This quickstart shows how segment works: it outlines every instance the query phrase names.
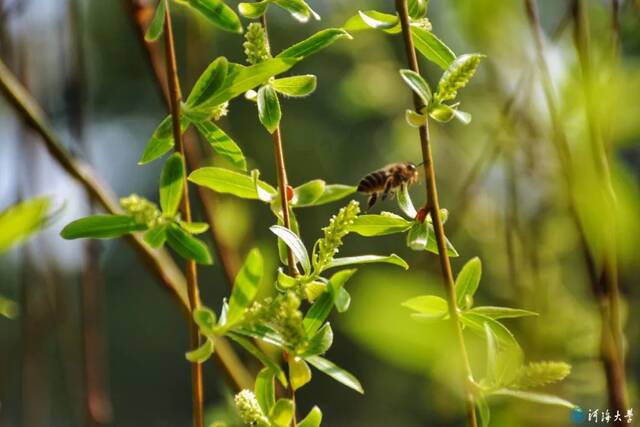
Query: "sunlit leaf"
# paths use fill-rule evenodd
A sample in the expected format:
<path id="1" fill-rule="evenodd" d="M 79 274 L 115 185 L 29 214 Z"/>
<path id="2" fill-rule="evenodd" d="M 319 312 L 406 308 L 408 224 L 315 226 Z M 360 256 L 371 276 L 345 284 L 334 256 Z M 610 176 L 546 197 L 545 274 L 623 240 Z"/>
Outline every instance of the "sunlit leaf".
<path id="1" fill-rule="evenodd" d="M 317 199 L 315 200 L 313 205 L 316 206 L 340 200 L 356 192 L 357 190 L 356 186 L 352 186 L 337 184 L 327 184 L 322 195 Z"/>
<path id="2" fill-rule="evenodd" d="M 328 291 L 322 294 L 312 305 L 306 313 L 303 323 L 307 335 L 314 335 L 328 317 L 333 307 L 339 292 L 356 271 L 354 268 L 349 270 L 343 270 L 336 273 L 329 279 Z"/>
<path id="3" fill-rule="evenodd" d="M 286 49 L 278 54 L 276 58 L 295 58 L 299 60 L 312 55 L 329 46 L 338 40 L 344 38 L 352 38 L 345 30 L 338 28 L 329 28 L 318 32 L 312 36 Z"/>
<path id="4" fill-rule="evenodd" d="M 247 175 L 228 170 L 223 168 L 213 167 L 205 167 L 196 170 L 190 174 L 188 179 L 193 183 L 207 187 L 216 192 L 231 194 L 237 197 L 248 199 L 258 199 L 258 194 L 252 177 Z M 268 184 L 259 180 L 259 185 L 269 192 L 275 194 L 276 190 Z"/>
<path id="5" fill-rule="evenodd" d="M 333 332 L 329 323 L 325 323 L 313 336 L 309 341 L 308 345 L 302 355 L 305 356 L 321 355 L 328 351 L 331 346 L 333 342 Z"/>
<path id="6" fill-rule="evenodd" d="M 261 0 L 263 1 L 249 2 L 242 2 L 238 4 L 238 10 L 240 14 L 247 18 L 251 19 L 255 19 L 261 17 L 266 11 L 272 0 Z"/>
<path id="7" fill-rule="evenodd" d="M 196 107 L 207 100 L 209 98 L 222 86 L 227 76 L 229 64 L 225 57 L 218 57 L 208 65 L 204 71 L 199 77 L 193 87 L 186 101 L 187 105 L 191 107 Z"/>
<path id="8" fill-rule="evenodd" d="M 159 248 L 163 246 L 166 240 L 166 235 L 167 225 L 163 224 L 154 227 L 150 229 L 145 233 L 143 237 L 145 241 L 149 245 L 154 248 Z"/>
<path id="9" fill-rule="evenodd" d="M 419 27 L 411 26 L 411 30 L 416 49 L 427 59 L 445 70 L 453 63 L 456 57 L 452 50 L 448 47 L 431 32 Z"/>
<path id="10" fill-rule="evenodd" d="M 294 188 L 294 195 L 291 204 L 295 207 L 303 207 L 315 205 L 314 201 L 318 200 L 325 190 L 325 181 L 318 179 L 316 179 L 303 184 Z"/>
<path id="11" fill-rule="evenodd" d="M 427 123 L 428 117 L 426 114 L 420 114 L 408 108 L 405 112 L 405 120 L 411 127 L 418 128 L 425 125 Z"/>
<path id="12" fill-rule="evenodd" d="M 188 5 L 201 13 L 210 20 L 213 24 L 226 31 L 237 33 L 242 33 L 242 26 L 240 20 L 234 11 L 221 0 L 188 0 Z"/>
<path id="13" fill-rule="evenodd" d="M 233 288 L 229 302 L 229 309 L 227 315 L 227 326 L 233 325 L 242 318 L 243 314 L 255 298 L 263 273 L 263 262 L 262 257 L 258 249 L 252 249 L 249 253 L 242 267 L 236 276 Z"/>
<path id="14" fill-rule="evenodd" d="M 366 237 L 384 235 L 403 232 L 409 229 L 412 225 L 412 221 L 408 221 L 400 216 L 389 214 L 374 214 L 370 215 L 361 215 L 356 218 L 350 228 L 351 231 Z"/>
<path id="15" fill-rule="evenodd" d="M 186 232 L 175 223 L 168 224 L 167 233 L 167 244 L 181 256 L 186 259 L 191 259 L 200 264 L 209 265 L 213 263 L 210 253 L 206 245 Z"/>
<path id="16" fill-rule="evenodd" d="M 427 244 L 426 250 L 435 254 L 439 254 L 438 249 L 437 242 L 436 238 L 429 238 Z M 449 239 L 445 237 L 446 241 L 445 242 L 447 249 L 447 255 L 450 257 L 457 257 L 460 255 L 449 240 Z M 433 228 L 433 224 L 427 224 L 429 236 L 435 236 L 435 232 Z"/>
<path id="17" fill-rule="evenodd" d="M 424 17 L 427 13 L 427 11 L 429 0 L 408 0 L 408 13 L 411 19 L 420 19 Z"/>
<path id="18" fill-rule="evenodd" d="M 512 318 L 524 317 L 531 316 L 536 316 L 539 314 L 532 311 L 521 309 L 510 308 L 506 307 L 486 306 L 472 308 L 469 312 L 483 315 L 489 317 L 493 319 Z"/>
<path id="19" fill-rule="evenodd" d="M 405 69 L 400 70 L 400 74 L 402 78 L 405 82 L 412 90 L 415 93 L 420 97 L 425 105 L 429 105 L 432 98 L 432 94 L 428 84 L 419 74 L 411 70 Z"/>
<path id="20" fill-rule="evenodd" d="M 238 145 L 221 129 L 212 122 L 210 120 L 205 122 L 198 122 L 194 123 L 199 132 L 210 145 L 215 152 L 235 167 L 239 168 L 243 171 L 247 169 L 246 161 L 242 151 Z"/>
<path id="21" fill-rule="evenodd" d="M 168 158 L 163 168 L 160 180 L 160 205 L 164 214 L 168 216 L 173 216 L 177 213 L 182 197 L 184 185 L 185 168 L 184 161 L 181 154 L 176 152 Z"/>
<path id="22" fill-rule="evenodd" d="M 429 116 L 435 120 L 442 123 L 447 123 L 452 120 L 455 116 L 455 109 L 445 104 L 438 104 L 429 110 Z"/>
<path id="23" fill-rule="evenodd" d="M 374 29 L 379 29 L 387 33 L 392 34 L 398 33 L 401 31 L 401 27 L 399 19 L 396 15 L 387 14 L 373 10 L 367 11 L 359 11 L 358 14 L 350 18 L 344 25 L 345 30 L 350 31 L 358 31 Z"/>
<path id="24" fill-rule="evenodd" d="M 280 365 L 256 346 L 253 341 L 237 333 L 230 332 L 225 335 L 236 342 L 257 359 L 268 369 L 275 373 L 276 378 L 279 380 L 283 387 L 288 387 L 288 382 L 286 376 Z"/>
<path id="25" fill-rule="evenodd" d="M 270 421 L 274 427 L 290 427 L 291 421 L 294 415 L 294 405 L 292 401 L 288 399 L 279 399 L 274 406 L 269 416 Z"/>
<path id="26" fill-rule="evenodd" d="M 256 377 L 254 388 L 254 393 L 259 404 L 263 412 L 266 414 L 270 413 L 275 404 L 275 386 L 274 382 L 275 372 L 268 368 L 263 368 Z"/>
<path id="27" fill-rule="evenodd" d="M 281 118 L 281 109 L 277 94 L 273 87 L 269 84 L 268 84 L 261 87 L 258 91 L 257 102 L 260 121 L 269 133 L 273 133 L 279 126 Z"/>
<path id="28" fill-rule="evenodd" d="M 202 222 L 186 222 L 179 219 L 178 223 L 184 230 L 191 234 L 201 234 L 205 232 L 209 229 L 209 224 Z"/>
<path id="29" fill-rule="evenodd" d="M 320 409 L 316 406 L 314 406 L 304 419 L 298 423 L 298 427 L 320 427 L 322 420 L 322 413 Z"/>
<path id="30" fill-rule="evenodd" d="M 9 319 L 15 319 L 19 314 L 19 306 L 13 301 L 0 295 L 0 315 Z"/>
<path id="31" fill-rule="evenodd" d="M 304 244 L 297 235 L 285 227 L 276 225 L 270 227 L 270 230 L 280 238 L 291 250 L 294 256 L 301 264 L 305 272 L 310 272 L 311 266 L 309 255 Z"/>
<path id="32" fill-rule="evenodd" d="M 419 318 L 432 319 L 443 319 L 448 314 L 449 310 L 447 301 L 440 297 L 432 295 L 425 295 L 412 298 L 402 303 L 402 305 L 416 312 Z"/>
<path id="33" fill-rule="evenodd" d="M 43 226 L 47 218 L 50 204 L 49 199 L 45 197 L 39 197 L 16 204 L 0 212 L 0 253 L 4 252 L 13 246 L 25 240 Z"/>
<path id="34" fill-rule="evenodd" d="M 93 215 L 75 220 L 64 227 L 60 234 L 65 239 L 91 238 L 102 239 L 108 239 L 122 236 L 137 231 L 145 230 L 148 227 L 144 224 L 137 223 L 133 217 L 126 215 Z"/>
<path id="35" fill-rule="evenodd" d="M 205 339 L 204 343 L 198 348 L 193 350 L 186 353 L 185 356 L 187 360 L 193 363 L 203 363 L 210 358 L 214 351 L 214 345 L 213 340 L 209 339 Z"/>
<path id="36" fill-rule="evenodd" d="M 335 305 L 336 309 L 339 313 L 344 313 L 349 309 L 351 302 L 351 296 L 347 290 L 343 287 L 338 290 L 334 305 Z"/>
<path id="37" fill-rule="evenodd" d="M 491 392 L 492 395 L 507 396 L 536 403 L 551 405 L 560 406 L 572 409 L 578 406 L 566 400 L 556 396 L 548 394 L 509 389 L 507 388 L 503 388 Z"/>
<path id="38" fill-rule="evenodd" d="M 397 194 L 398 203 L 400 208 L 408 217 L 412 219 L 416 217 L 417 213 L 410 196 L 408 190 L 408 185 L 402 185 L 400 190 Z"/>
<path id="39" fill-rule="evenodd" d="M 421 222 L 415 221 L 407 234 L 406 241 L 407 246 L 411 249 L 417 251 L 421 251 L 426 250 L 429 244 L 430 236 L 430 232 L 432 229 L 427 222 Z"/>
<path id="40" fill-rule="evenodd" d="M 463 309 L 472 307 L 473 298 L 481 280 L 482 267 L 480 259 L 478 257 L 474 257 L 466 263 L 458 274 L 455 281 L 455 286 L 456 300 L 459 307 Z"/>
<path id="41" fill-rule="evenodd" d="M 402 258 L 395 254 L 388 255 L 390 256 L 372 255 L 366 255 L 338 258 L 333 258 L 329 265 L 325 269 L 357 264 L 378 263 L 386 263 L 399 266 L 406 270 L 410 267 Z"/>
<path id="42" fill-rule="evenodd" d="M 212 337 L 215 333 L 215 329 L 217 321 L 216 313 L 207 307 L 202 306 L 194 309 L 193 312 L 193 317 L 194 321 L 199 327 L 202 334 Z"/>
<path id="43" fill-rule="evenodd" d="M 302 358 L 298 357 L 289 357 L 288 363 L 289 369 L 289 380 L 291 387 L 294 391 L 299 389 L 305 385 L 310 382 L 312 375 L 310 368 L 307 364 Z"/>
<path id="44" fill-rule="evenodd" d="M 152 20 L 146 32 L 145 37 L 146 42 L 153 42 L 159 38 L 163 31 L 163 27 L 165 22 L 166 4 L 166 0 L 160 0 L 156 9 Z"/>
<path id="45" fill-rule="evenodd" d="M 309 6 L 304 0 L 273 0 L 274 3 L 286 10 L 297 20 L 303 23 L 307 23 L 309 19 L 312 15 L 317 20 L 321 19 Z"/>
<path id="46" fill-rule="evenodd" d="M 284 95 L 292 97 L 304 97 L 309 95 L 315 91 L 317 84 L 317 79 L 315 75 L 298 75 L 300 76 L 295 76 L 276 79 L 271 82 L 272 87 L 278 92 Z"/>
<path id="47" fill-rule="evenodd" d="M 332 362 L 320 356 L 311 356 L 304 359 L 313 366 L 344 385 L 364 395 L 364 392 L 362 386 L 355 376 L 343 369 L 339 367 Z"/>

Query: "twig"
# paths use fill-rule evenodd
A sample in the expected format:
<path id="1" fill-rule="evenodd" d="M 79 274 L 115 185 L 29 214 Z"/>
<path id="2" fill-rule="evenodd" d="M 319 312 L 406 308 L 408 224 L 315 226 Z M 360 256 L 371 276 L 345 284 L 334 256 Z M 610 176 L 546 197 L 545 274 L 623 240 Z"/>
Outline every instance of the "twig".
<path id="1" fill-rule="evenodd" d="M 532 31 L 539 71 L 552 126 L 553 135 L 552 141 L 559 160 L 567 192 L 569 213 L 579 235 L 581 248 L 589 276 L 592 291 L 598 303 L 602 323 L 601 334 L 601 357 L 607 379 L 609 399 L 612 409 L 622 410 L 626 408 L 624 367 L 621 360 L 609 322 L 610 316 L 605 281 L 601 282 L 601 277 L 597 268 L 598 263 L 590 249 L 586 231 L 578 213 L 575 197 L 575 188 L 573 167 L 568 142 L 556 103 L 551 76 L 543 52 L 543 46 L 540 22 L 536 2 L 532 0 L 525 0 L 525 5 L 528 21 Z"/>
<path id="2" fill-rule="evenodd" d="M 469 427 L 477 427 L 477 421 L 475 409 L 475 401 L 472 388 L 473 377 L 464 339 L 456 300 L 453 274 L 447 251 L 446 238 L 440 212 L 437 190 L 435 169 L 431 149 L 428 122 L 418 128 L 424 165 L 427 203 L 433 224 L 444 283 L 448 301 L 449 314 L 457 335 L 460 354 L 463 362 L 464 368 L 465 403 L 466 403 L 467 421 Z M 396 9 L 400 17 L 405 47 L 410 70 L 419 73 L 418 63 L 410 28 L 407 0 L 396 0 Z M 421 98 L 414 93 L 413 95 L 415 110 L 422 111 L 425 106 Z"/>
<path id="3" fill-rule="evenodd" d="M 183 157 L 185 152 L 182 138 L 180 112 L 182 98 L 176 60 L 170 5 L 168 0 L 160 0 L 165 2 L 165 16 L 164 27 L 166 64 L 170 98 L 173 133 L 176 149 Z M 191 366 L 192 388 L 192 414 L 194 427 L 204 427 L 204 398 L 202 368 L 202 364 L 198 362 L 192 362 Z M 200 306 L 197 271 L 195 260 L 186 260 L 187 289 L 191 314 Z M 185 222 L 192 222 L 187 178 L 185 173 L 183 177 L 183 194 L 181 202 L 181 211 Z M 201 344 L 201 338 L 199 328 L 192 316 L 189 317 L 190 328 L 191 348 L 199 348 Z"/>
<path id="4" fill-rule="evenodd" d="M 19 114 L 26 123 L 39 134 L 43 143 L 53 158 L 66 172 L 80 183 L 90 195 L 94 201 L 98 202 L 106 211 L 112 214 L 122 213 L 120 209 L 111 196 L 111 191 L 96 178 L 90 168 L 80 161 L 70 156 L 64 149 L 60 139 L 56 135 L 41 109 L 33 98 L 16 79 L 0 59 L 0 90 L 10 104 Z M 151 273 L 155 275 L 176 300 L 187 315 L 189 306 L 184 277 L 174 261 L 165 250 L 152 250 L 138 235 L 130 235 L 126 239 L 134 248 Z M 224 370 L 227 378 L 234 389 L 238 390 L 251 387 L 252 377 L 242 364 L 226 339 L 218 338 L 215 345 L 216 349 L 214 356 L 219 364 Z"/>

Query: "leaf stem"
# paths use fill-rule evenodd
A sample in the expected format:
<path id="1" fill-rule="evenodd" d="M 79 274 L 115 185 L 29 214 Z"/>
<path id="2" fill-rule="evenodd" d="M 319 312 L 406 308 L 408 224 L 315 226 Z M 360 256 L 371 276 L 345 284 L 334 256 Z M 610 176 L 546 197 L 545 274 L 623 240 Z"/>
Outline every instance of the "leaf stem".
<path id="1" fill-rule="evenodd" d="M 440 212 L 436 181 L 436 176 L 431 149 L 428 122 L 418 129 L 420 138 L 423 160 L 426 186 L 427 208 L 430 212 L 434 228 L 443 278 L 448 301 L 449 313 L 457 336 L 460 354 L 464 365 L 464 380 L 467 423 L 469 427 L 477 427 L 477 422 L 473 389 L 473 376 L 466 348 L 455 295 L 454 278 L 449 258 L 447 254 L 446 238 Z M 407 0 L 396 0 L 396 9 L 400 17 L 404 42 L 410 70 L 419 73 L 418 63 L 410 28 Z M 426 106 L 417 94 L 413 93 L 415 111 L 421 111 Z"/>
<path id="2" fill-rule="evenodd" d="M 168 79 L 174 140 L 177 149 L 184 159 L 185 153 L 180 122 L 180 106 L 182 99 L 176 60 L 173 32 L 169 0 L 161 0 L 166 2 L 165 7 L 165 17 L 164 28 L 167 75 Z M 204 427 L 203 388 L 202 367 L 201 363 L 193 362 L 191 366 L 192 388 L 192 414 L 194 427 Z M 195 260 L 186 260 L 186 267 L 187 289 L 191 314 L 199 305 L 199 295 L 197 269 Z M 188 185 L 185 172 L 183 179 L 183 195 L 181 203 L 182 216 L 185 221 L 191 222 L 191 210 L 189 198 Z M 199 348 L 201 344 L 201 339 L 199 328 L 191 315 L 189 320 L 191 349 Z"/>
<path id="3" fill-rule="evenodd" d="M 575 197 L 575 187 L 573 167 L 567 137 L 556 104 L 551 76 L 544 54 L 540 20 L 535 0 L 524 0 L 528 20 L 533 36 L 538 66 L 548 111 L 550 116 L 553 134 L 553 141 L 564 177 L 570 214 L 580 237 L 581 248 L 587 269 L 593 294 L 599 306 L 601 321 L 601 358 L 607 379 L 609 399 L 612 409 L 621 410 L 626 409 L 626 399 L 624 365 L 621 349 L 617 342 L 616 333 L 621 335 L 618 310 L 618 298 L 617 271 L 612 244 L 609 241 L 604 256 L 604 269 L 601 275 L 598 270 L 598 262 L 588 243 L 587 232 L 580 218 Z M 593 145 L 597 143 L 592 140 L 592 148 L 596 169 L 603 184 L 606 202 L 614 203 L 614 198 L 610 182 L 600 174 L 608 172 L 608 165 L 602 149 Z M 590 133 L 594 131 L 594 123 L 589 123 Z M 604 217 L 612 218 L 603 207 Z M 616 229 L 609 222 L 608 224 L 611 230 Z M 610 209 L 615 208 L 611 203 Z"/>

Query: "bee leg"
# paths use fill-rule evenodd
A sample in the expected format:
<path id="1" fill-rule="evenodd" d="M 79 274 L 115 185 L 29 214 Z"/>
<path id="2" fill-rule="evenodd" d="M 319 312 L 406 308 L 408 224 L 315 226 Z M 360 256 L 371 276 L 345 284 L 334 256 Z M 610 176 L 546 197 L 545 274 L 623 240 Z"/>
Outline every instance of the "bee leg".
<path id="1" fill-rule="evenodd" d="M 368 210 L 375 204 L 377 200 L 378 194 L 379 193 L 376 192 L 372 193 L 368 201 L 368 202 L 366 210 Z"/>
<path id="2" fill-rule="evenodd" d="M 388 197 L 394 183 L 394 179 L 393 178 L 389 178 L 391 179 L 388 179 L 385 185 L 384 190 L 382 197 L 382 200 L 386 200 L 387 196 Z"/>

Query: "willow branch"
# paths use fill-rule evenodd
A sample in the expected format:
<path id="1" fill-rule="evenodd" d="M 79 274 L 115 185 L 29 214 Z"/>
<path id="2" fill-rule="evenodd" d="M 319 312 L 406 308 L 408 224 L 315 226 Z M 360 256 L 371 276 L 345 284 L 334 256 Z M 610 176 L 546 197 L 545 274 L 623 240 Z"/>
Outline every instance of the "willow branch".
<path id="1" fill-rule="evenodd" d="M 454 278 L 447 250 L 445 232 L 441 216 L 437 191 L 435 168 L 431 150 L 428 121 L 418 129 L 421 144 L 426 186 L 427 208 L 429 209 L 434 229 L 443 279 L 448 301 L 449 314 L 457 335 L 459 350 L 463 363 L 464 369 L 465 401 L 466 405 L 467 421 L 469 427 L 477 427 L 477 421 L 475 409 L 475 401 L 472 388 L 473 378 L 471 367 L 465 344 L 455 295 Z M 404 41 L 409 67 L 412 71 L 419 73 L 418 63 L 411 32 L 407 4 L 407 0 L 396 0 L 396 9 L 400 17 Z M 415 110 L 422 111 L 425 106 L 421 98 L 414 93 L 413 95 Z"/>
<path id="2" fill-rule="evenodd" d="M 68 154 L 64 148 L 60 138 L 56 135 L 39 105 L 18 81 L 4 63 L 0 59 L 0 91 L 26 124 L 39 134 L 42 142 L 54 160 L 87 191 L 91 198 L 111 214 L 122 213 L 114 199 L 112 193 L 94 174 L 88 165 Z M 153 250 L 137 235 L 128 235 L 125 240 L 137 251 L 140 258 L 149 270 L 171 294 L 179 304 L 185 314 L 189 314 L 189 305 L 184 276 L 173 260 L 165 250 Z M 225 373 L 225 377 L 234 389 L 250 388 L 253 382 L 251 376 L 243 365 L 226 339 L 217 338 L 214 356 Z"/>

